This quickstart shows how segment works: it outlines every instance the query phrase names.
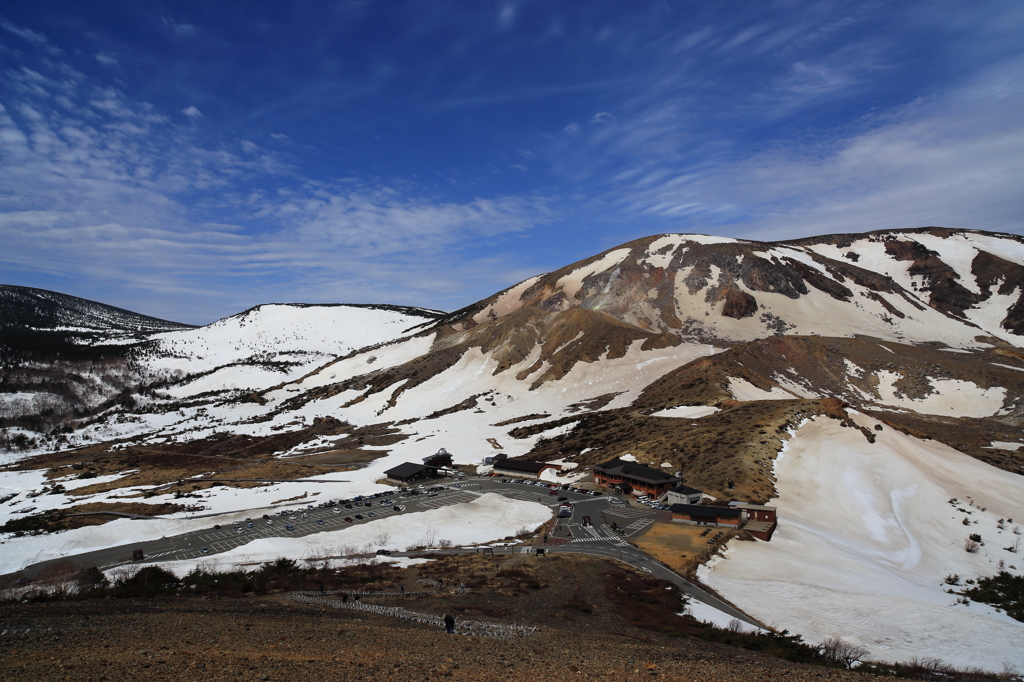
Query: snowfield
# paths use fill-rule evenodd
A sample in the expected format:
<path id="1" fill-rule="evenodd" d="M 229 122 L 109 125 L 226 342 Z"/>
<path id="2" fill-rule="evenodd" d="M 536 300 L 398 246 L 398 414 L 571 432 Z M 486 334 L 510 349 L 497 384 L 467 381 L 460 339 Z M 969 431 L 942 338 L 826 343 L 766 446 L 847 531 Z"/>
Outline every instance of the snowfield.
<path id="1" fill-rule="evenodd" d="M 956 573 L 963 579 L 994 575 L 1001 569 L 1024 575 L 1024 554 L 1005 550 L 1014 543 L 1013 527 L 1024 523 L 1024 478 L 995 468 L 934 441 L 921 441 L 884 426 L 873 445 L 858 430 L 840 427 L 839 422 L 820 416 L 801 425 L 776 463 L 779 527 L 770 543 L 733 542 L 725 557 L 700 570 L 701 579 L 755 617 L 816 642 L 834 634 L 866 647 L 874 660 L 905 661 L 915 656 L 937 656 L 951 664 L 1000 671 L 1005 661 L 1024 668 L 1024 625 L 984 604 L 956 605 L 957 595 L 946 594 L 945 576 Z M 965 540 L 972 533 L 981 534 L 984 544 L 976 553 L 965 552 Z M 873 429 L 879 422 L 853 412 L 857 423 Z M 1015 519 L 1000 529 L 998 519 Z"/>
<path id="2" fill-rule="evenodd" d="M 341 305 L 303 305 L 267 304 L 218 321 L 204 327 L 153 335 L 156 348 L 147 355 L 146 361 L 155 372 L 193 374 L 225 368 L 188 383 L 178 384 L 169 394 L 177 399 L 206 392 L 236 389 L 255 390 L 269 387 L 297 378 L 334 357 L 344 355 L 358 349 L 399 338 L 410 328 L 430 320 L 432 311 L 425 311 L 423 316 L 390 310 Z M 290 367 L 271 368 L 238 363 L 290 363 Z"/>

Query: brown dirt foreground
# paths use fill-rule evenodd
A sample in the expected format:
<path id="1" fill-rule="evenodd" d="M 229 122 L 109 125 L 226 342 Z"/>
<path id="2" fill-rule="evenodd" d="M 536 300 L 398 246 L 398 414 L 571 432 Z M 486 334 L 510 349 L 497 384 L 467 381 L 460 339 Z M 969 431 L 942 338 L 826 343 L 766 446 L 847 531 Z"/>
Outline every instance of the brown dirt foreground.
<path id="1" fill-rule="evenodd" d="M 875 676 L 800 664 L 685 636 L 672 637 L 633 625 L 607 597 L 608 580 L 629 582 L 631 572 L 612 562 L 587 558 L 568 558 L 539 565 L 539 560 L 501 571 L 507 578 L 465 594 L 441 594 L 402 601 L 411 608 L 434 613 L 453 612 L 459 617 L 479 618 L 481 614 L 500 621 L 541 627 L 535 635 L 509 640 L 447 635 L 439 628 L 351 610 L 338 610 L 294 603 L 281 595 L 225 597 L 176 597 L 161 599 L 102 599 L 76 602 L 20 603 L 0 608 L 0 679 L 99 681 L 144 680 L 280 680 L 290 682 L 329 680 L 422 681 L 440 679 L 483 681 L 586 680 L 691 680 L 695 682 L 793 680 L 874 680 Z M 539 579 L 537 588 L 523 585 Z"/>

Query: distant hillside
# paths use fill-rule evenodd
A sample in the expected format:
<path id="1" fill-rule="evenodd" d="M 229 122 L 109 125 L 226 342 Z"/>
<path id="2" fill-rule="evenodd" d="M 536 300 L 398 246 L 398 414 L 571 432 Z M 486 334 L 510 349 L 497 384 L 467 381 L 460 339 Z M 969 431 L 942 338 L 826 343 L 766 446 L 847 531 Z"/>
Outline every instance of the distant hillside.
<path id="1" fill-rule="evenodd" d="M 0 327 L 13 327 L 54 330 L 77 331 L 121 332 L 141 334 L 188 329 L 194 326 L 152 317 L 100 303 L 47 290 L 10 285 L 0 285 Z"/>

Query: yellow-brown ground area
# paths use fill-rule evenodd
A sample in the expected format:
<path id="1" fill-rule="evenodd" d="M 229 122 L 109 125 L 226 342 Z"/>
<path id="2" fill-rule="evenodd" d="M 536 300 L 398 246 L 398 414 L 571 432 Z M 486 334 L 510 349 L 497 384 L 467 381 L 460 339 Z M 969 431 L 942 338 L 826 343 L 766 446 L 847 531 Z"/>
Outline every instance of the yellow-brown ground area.
<path id="1" fill-rule="evenodd" d="M 706 561 L 715 550 L 737 533 L 723 528 L 713 528 L 704 536 L 700 535 L 708 528 L 668 521 L 652 524 L 644 534 L 634 541 L 637 546 L 677 572 L 684 575 L 693 576 L 698 566 Z"/>

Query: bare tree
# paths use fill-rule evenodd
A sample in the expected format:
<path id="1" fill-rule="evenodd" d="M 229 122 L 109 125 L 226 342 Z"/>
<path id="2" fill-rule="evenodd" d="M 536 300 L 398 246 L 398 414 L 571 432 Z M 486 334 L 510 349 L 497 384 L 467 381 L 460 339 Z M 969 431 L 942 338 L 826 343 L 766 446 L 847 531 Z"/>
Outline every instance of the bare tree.
<path id="1" fill-rule="evenodd" d="M 869 652 L 865 647 L 844 641 L 836 635 L 832 635 L 827 638 L 819 645 L 823 656 L 829 661 L 836 663 L 840 663 L 848 669 L 852 668 L 854 664 L 863 659 Z"/>
<path id="2" fill-rule="evenodd" d="M 379 546 L 385 546 L 390 540 L 391 534 L 387 532 L 382 532 L 375 537 L 375 543 Z"/>
<path id="3" fill-rule="evenodd" d="M 980 544 L 969 538 L 965 540 L 964 547 L 965 551 L 969 553 L 974 553 L 978 551 Z"/>
<path id="4" fill-rule="evenodd" d="M 935 658 L 919 658 L 915 656 L 907 664 L 912 670 L 932 676 L 936 674 L 943 674 L 950 668 L 941 659 Z"/>

